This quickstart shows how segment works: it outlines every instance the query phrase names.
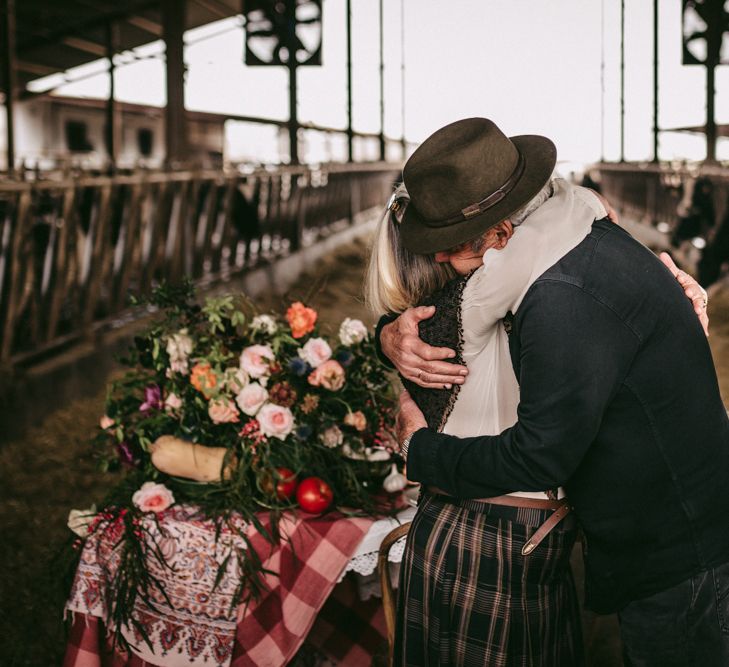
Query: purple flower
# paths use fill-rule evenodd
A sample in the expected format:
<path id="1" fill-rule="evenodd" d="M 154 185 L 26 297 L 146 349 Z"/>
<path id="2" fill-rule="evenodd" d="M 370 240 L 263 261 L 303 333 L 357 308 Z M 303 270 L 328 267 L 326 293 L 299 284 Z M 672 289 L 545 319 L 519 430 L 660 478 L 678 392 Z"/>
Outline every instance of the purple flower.
<path id="1" fill-rule="evenodd" d="M 299 357 L 292 357 L 289 362 L 289 368 L 295 375 L 300 376 L 307 374 L 311 369 L 308 363 L 303 359 Z"/>
<path id="2" fill-rule="evenodd" d="M 144 389 L 144 401 L 140 406 L 139 411 L 145 413 L 154 410 L 162 410 L 164 407 L 164 403 L 162 399 L 162 389 L 157 385 L 150 385 Z"/>
<path id="3" fill-rule="evenodd" d="M 132 446 L 127 441 L 123 441 L 116 444 L 117 453 L 122 464 L 129 467 L 137 467 L 139 461 L 135 456 Z"/>
<path id="4" fill-rule="evenodd" d="M 312 434 L 312 427 L 306 424 L 302 424 L 296 428 L 295 433 L 296 438 L 302 441 L 306 441 Z"/>

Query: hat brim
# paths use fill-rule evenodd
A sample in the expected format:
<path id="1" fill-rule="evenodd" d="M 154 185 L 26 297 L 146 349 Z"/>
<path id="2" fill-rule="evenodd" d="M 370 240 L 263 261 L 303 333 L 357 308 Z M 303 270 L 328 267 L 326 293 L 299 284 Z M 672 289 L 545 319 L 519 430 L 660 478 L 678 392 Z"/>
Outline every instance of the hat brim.
<path id="1" fill-rule="evenodd" d="M 537 135 L 521 135 L 510 138 L 525 160 L 524 172 L 519 180 L 506 197 L 484 213 L 464 221 L 441 227 L 432 226 L 420 217 L 414 206 L 407 205 L 401 224 L 401 243 L 408 250 L 417 254 L 429 254 L 449 249 L 473 239 L 507 218 L 533 198 L 549 180 L 556 164 L 556 148 L 553 142 L 545 137 Z"/>

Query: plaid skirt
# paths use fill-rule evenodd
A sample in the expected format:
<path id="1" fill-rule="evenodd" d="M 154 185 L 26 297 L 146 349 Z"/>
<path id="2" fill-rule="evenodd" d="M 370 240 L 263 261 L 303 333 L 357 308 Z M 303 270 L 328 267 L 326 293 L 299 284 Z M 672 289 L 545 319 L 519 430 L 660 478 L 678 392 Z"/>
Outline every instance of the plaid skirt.
<path id="1" fill-rule="evenodd" d="M 535 551 L 526 557 L 521 555 L 523 545 L 552 511 L 506 507 L 424 493 L 409 532 L 400 576 L 394 665 L 421 667 L 436 665 L 494 667 L 574 667 L 585 665 L 579 608 L 569 561 L 577 530 L 574 517 L 570 515 L 548 534 Z"/>

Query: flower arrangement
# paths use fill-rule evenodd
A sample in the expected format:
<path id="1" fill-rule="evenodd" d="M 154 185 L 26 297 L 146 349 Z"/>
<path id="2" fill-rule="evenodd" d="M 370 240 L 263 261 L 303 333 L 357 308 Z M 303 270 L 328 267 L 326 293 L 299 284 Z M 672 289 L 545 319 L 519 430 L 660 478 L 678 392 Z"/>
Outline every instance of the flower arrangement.
<path id="1" fill-rule="evenodd" d="M 137 339 L 125 363 L 130 370 L 110 387 L 96 443 L 103 469 L 124 468 L 127 473 L 101 506 L 101 511 L 72 512 L 77 549 L 86 534 L 101 530 L 119 533 L 123 566 L 115 580 L 108 611 L 112 627 L 135 622 L 130 613 L 137 595 L 148 601 L 154 581 L 144 575 L 144 558 L 159 555 L 144 522 L 175 504 L 196 506 L 207 516 L 226 525 L 233 513 L 255 526 L 272 542 L 278 539 L 275 526 L 282 511 L 295 508 L 317 513 L 334 506 L 342 511 L 372 513 L 385 510 L 387 495 L 402 488 L 390 449 L 396 401 L 388 370 L 379 361 L 366 325 L 349 317 L 342 322 L 336 338 L 323 336 L 318 328 L 316 311 L 299 302 L 291 304 L 283 317 L 258 313 L 242 295 L 208 298 L 202 306 L 196 304 L 190 285 L 178 288 L 160 287 L 148 302 L 160 310 L 163 318 Z M 236 554 L 242 577 L 238 603 L 260 590 L 260 564 L 247 549 Z M 263 510 L 271 515 L 267 530 L 256 515 Z"/>

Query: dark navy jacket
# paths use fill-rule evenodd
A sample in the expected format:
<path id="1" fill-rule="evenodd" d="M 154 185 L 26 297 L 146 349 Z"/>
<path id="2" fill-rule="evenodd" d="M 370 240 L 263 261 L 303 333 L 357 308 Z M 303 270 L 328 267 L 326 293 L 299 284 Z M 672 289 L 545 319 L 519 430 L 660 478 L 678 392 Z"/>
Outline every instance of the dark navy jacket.
<path id="1" fill-rule="evenodd" d="M 514 317 L 510 341 L 512 357 L 521 392 L 517 424 L 499 435 L 460 439 L 422 428 L 412 439 L 407 463 L 409 478 L 465 498 L 483 498 L 515 491 L 537 491 L 564 485 L 586 536 L 587 605 L 599 612 L 615 611 L 629 602 L 667 588 L 710 566 L 729 560 L 729 421 L 721 400 L 710 348 L 690 303 L 671 274 L 652 253 L 615 224 L 597 220 L 587 238 L 534 282 Z"/>

